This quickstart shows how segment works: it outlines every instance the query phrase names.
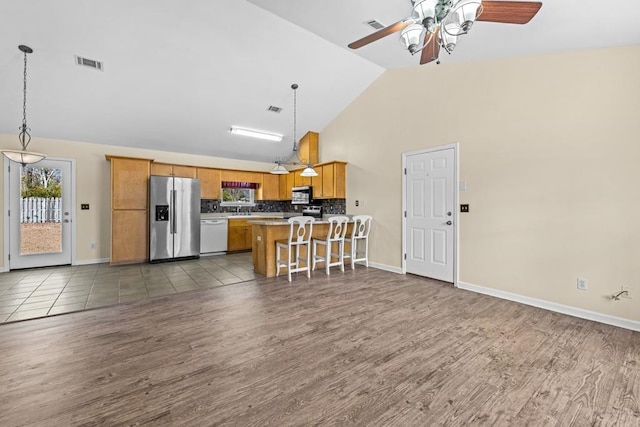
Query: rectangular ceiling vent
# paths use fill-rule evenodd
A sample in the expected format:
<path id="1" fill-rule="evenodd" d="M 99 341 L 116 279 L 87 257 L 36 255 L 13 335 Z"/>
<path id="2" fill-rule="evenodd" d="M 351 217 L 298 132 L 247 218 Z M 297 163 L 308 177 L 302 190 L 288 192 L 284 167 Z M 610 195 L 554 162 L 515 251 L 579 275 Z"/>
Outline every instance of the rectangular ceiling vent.
<path id="1" fill-rule="evenodd" d="M 276 113 L 279 113 L 283 110 L 281 109 L 283 108 L 271 105 L 267 108 L 267 112 L 268 111 Z"/>
<path id="2" fill-rule="evenodd" d="M 371 19 L 371 20 L 365 22 L 365 24 L 371 27 L 376 30 L 379 30 L 386 27 L 384 25 L 379 21 L 375 19 Z"/>
<path id="3" fill-rule="evenodd" d="M 82 57 L 76 55 L 75 57 L 76 63 L 77 65 L 102 71 L 103 71 L 103 62 L 86 58 Z"/>

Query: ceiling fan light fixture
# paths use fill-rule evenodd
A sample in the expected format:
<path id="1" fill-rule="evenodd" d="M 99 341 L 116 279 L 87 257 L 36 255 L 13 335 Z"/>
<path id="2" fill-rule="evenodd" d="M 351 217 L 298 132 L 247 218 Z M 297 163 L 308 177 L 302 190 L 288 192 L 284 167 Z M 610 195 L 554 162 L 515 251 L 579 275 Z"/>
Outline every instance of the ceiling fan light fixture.
<path id="1" fill-rule="evenodd" d="M 454 6 L 452 11 L 449 14 L 447 18 L 450 18 L 450 22 L 454 22 L 458 24 L 460 33 L 455 35 L 465 34 L 469 32 L 473 25 L 476 19 L 482 11 L 482 0 L 459 0 Z"/>
<path id="2" fill-rule="evenodd" d="M 405 47 L 412 55 L 420 51 L 424 47 L 423 43 L 425 36 L 426 28 L 419 24 L 414 23 L 406 27 L 401 33 L 401 41 Z"/>
<path id="3" fill-rule="evenodd" d="M 423 24 L 423 25 L 429 32 L 433 33 L 435 29 L 436 19 L 437 21 L 436 10 L 436 5 L 438 4 L 438 0 L 414 0 L 413 15 L 417 21 Z"/>
<path id="4" fill-rule="evenodd" d="M 446 30 L 446 26 L 443 26 L 444 29 L 440 31 L 441 39 L 442 48 L 443 47 L 450 55 L 455 48 L 457 44 L 458 34 L 453 34 Z"/>

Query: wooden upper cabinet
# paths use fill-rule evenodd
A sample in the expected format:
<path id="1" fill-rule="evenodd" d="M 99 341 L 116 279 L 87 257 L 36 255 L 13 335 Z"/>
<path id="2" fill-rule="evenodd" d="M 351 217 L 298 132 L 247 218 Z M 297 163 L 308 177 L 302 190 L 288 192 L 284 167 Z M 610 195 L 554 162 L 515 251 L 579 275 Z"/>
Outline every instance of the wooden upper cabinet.
<path id="1" fill-rule="evenodd" d="M 245 182 L 262 184 L 263 180 L 263 172 L 255 172 L 235 170 L 221 170 L 221 181 L 238 182 Z"/>
<path id="2" fill-rule="evenodd" d="M 320 165 L 316 165 L 314 168 L 318 174 L 318 176 L 312 178 L 313 194 L 315 199 L 346 198 L 346 163 L 342 162 L 333 162 Z"/>
<path id="3" fill-rule="evenodd" d="M 197 168 L 196 176 L 201 182 L 201 199 L 221 199 L 221 172 L 219 169 L 201 168 Z"/>
<path id="4" fill-rule="evenodd" d="M 164 176 L 171 176 L 191 178 L 196 178 L 197 174 L 197 168 L 190 166 L 176 165 L 161 163 L 152 162 L 151 165 L 151 175 Z"/>
<path id="5" fill-rule="evenodd" d="M 146 210 L 148 205 L 148 181 L 151 161 L 147 159 L 141 159 L 107 156 L 111 163 L 111 208 L 114 210 L 128 209 L 133 210 Z"/>
<path id="6" fill-rule="evenodd" d="M 309 131 L 301 139 L 299 145 L 298 154 L 301 161 L 313 165 L 318 163 L 318 145 L 319 137 L 318 133 Z"/>
<path id="7" fill-rule="evenodd" d="M 151 165 L 150 173 L 151 175 L 160 176 L 172 176 L 173 172 L 173 165 L 169 164 L 159 163 L 152 162 Z"/>
<path id="8" fill-rule="evenodd" d="M 323 168 L 317 166 L 313 168 L 317 172 L 318 176 L 311 178 L 311 185 L 313 188 L 313 199 L 322 198 L 323 188 Z"/>
<path id="9" fill-rule="evenodd" d="M 192 178 L 197 178 L 197 168 L 191 166 L 173 165 L 173 175 L 177 177 Z"/>
<path id="10" fill-rule="evenodd" d="M 294 174 L 295 173 L 291 172 L 288 174 L 279 175 L 280 200 L 291 200 L 292 193 L 292 189 L 294 186 Z"/>
<path id="11" fill-rule="evenodd" d="M 301 176 L 303 169 L 300 169 L 293 172 L 294 176 L 294 185 L 295 187 L 306 186 L 310 186 L 312 182 L 311 177 L 305 177 Z"/>
<path id="12" fill-rule="evenodd" d="M 263 184 L 261 190 L 261 200 L 279 200 L 280 198 L 279 175 L 269 173 L 265 173 L 263 176 Z"/>

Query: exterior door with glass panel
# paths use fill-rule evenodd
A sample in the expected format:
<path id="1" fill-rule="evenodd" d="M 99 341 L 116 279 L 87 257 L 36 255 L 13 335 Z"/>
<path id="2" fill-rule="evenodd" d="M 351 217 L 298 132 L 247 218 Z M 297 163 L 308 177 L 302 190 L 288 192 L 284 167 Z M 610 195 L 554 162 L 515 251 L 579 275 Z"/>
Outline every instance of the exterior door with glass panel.
<path id="1" fill-rule="evenodd" d="M 450 282 L 454 281 L 454 222 L 455 174 L 455 153 L 453 148 L 449 148 L 406 156 L 406 221 L 405 225 L 406 272 Z"/>
<path id="2" fill-rule="evenodd" d="M 72 175 L 71 161 L 46 159 L 37 163 L 23 166 L 14 162 L 9 162 L 9 221 L 10 229 L 9 236 L 10 242 L 9 263 L 10 269 L 16 269 L 71 264 L 71 248 L 72 196 L 71 191 Z"/>

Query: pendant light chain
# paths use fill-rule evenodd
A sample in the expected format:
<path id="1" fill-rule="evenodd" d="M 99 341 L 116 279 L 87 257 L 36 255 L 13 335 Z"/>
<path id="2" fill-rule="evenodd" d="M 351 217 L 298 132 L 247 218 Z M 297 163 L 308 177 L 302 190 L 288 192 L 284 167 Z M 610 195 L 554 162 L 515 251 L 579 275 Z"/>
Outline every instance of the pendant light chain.
<path id="1" fill-rule="evenodd" d="M 293 134 L 294 152 L 297 152 L 298 148 L 297 140 L 296 138 L 297 132 L 296 134 L 297 128 L 297 91 L 298 85 L 294 84 L 291 86 L 294 91 L 293 104 Z"/>
<path id="2" fill-rule="evenodd" d="M 24 151 L 26 149 L 28 144 L 29 144 L 31 137 L 29 133 L 30 129 L 27 127 L 26 114 L 27 92 L 27 53 L 25 50 L 24 55 L 24 61 L 23 84 L 23 117 L 22 126 L 19 128 L 21 131 L 19 135 L 19 139 L 21 143 Z"/>

